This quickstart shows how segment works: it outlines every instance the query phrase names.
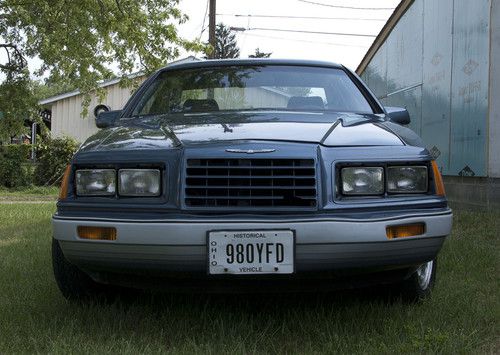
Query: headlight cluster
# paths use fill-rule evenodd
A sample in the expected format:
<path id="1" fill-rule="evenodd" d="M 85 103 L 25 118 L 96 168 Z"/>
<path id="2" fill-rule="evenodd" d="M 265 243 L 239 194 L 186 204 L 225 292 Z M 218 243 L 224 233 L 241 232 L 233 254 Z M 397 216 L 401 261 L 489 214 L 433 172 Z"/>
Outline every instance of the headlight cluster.
<path id="1" fill-rule="evenodd" d="M 160 193 L 160 171 L 156 169 L 121 169 L 119 172 L 119 195 L 124 196 L 158 196 Z"/>
<path id="2" fill-rule="evenodd" d="M 75 186 L 76 184 L 76 194 L 79 196 L 114 196 L 118 192 L 119 196 L 140 197 L 146 197 L 159 196 L 161 191 L 161 177 L 160 170 L 156 169 L 121 169 L 117 171 L 114 169 L 82 169 L 76 171 Z"/>
<path id="3" fill-rule="evenodd" d="M 387 191 L 390 193 L 425 193 L 428 189 L 428 175 L 426 166 L 392 166 L 387 168 Z"/>
<path id="4" fill-rule="evenodd" d="M 76 170 L 76 189 L 77 195 L 84 196 L 111 196 L 116 194 L 116 173 L 114 169 L 85 169 L 85 170 Z"/>
<path id="5" fill-rule="evenodd" d="M 344 168 L 341 170 L 342 182 L 342 193 L 348 195 L 373 195 L 382 194 L 384 191 L 384 169 L 381 167 L 354 167 L 352 168 Z"/>
<path id="6" fill-rule="evenodd" d="M 427 166 L 389 166 L 384 169 L 384 167 L 345 167 L 340 170 L 341 192 L 344 195 L 349 195 L 353 196 L 360 195 L 380 195 L 386 192 L 391 194 L 424 193 L 428 192 L 428 172 Z"/>

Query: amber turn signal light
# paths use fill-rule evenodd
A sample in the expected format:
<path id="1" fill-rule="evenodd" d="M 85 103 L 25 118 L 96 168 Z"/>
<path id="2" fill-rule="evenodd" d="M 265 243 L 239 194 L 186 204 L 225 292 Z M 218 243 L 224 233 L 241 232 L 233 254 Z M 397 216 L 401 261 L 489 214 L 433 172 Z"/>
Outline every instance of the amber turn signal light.
<path id="1" fill-rule="evenodd" d="M 395 239 L 399 238 L 416 236 L 421 235 L 425 233 L 425 223 L 417 223 L 416 224 L 400 225 L 394 226 L 390 226 L 386 227 L 386 234 L 388 239 Z"/>
<path id="2" fill-rule="evenodd" d="M 69 180 L 71 172 L 71 165 L 68 165 L 65 170 L 62 180 L 59 193 L 59 200 L 67 199 Z"/>
<path id="3" fill-rule="evenodd" d="M 436 195 L 443 196 L 445 196 L 445 190 L 443 181 L 442 177 L 435 160 L 433 160 L 431 164 L 432 164 L 433 174 L 434 178 Z"/>
<path id="4" fill-rule="evenodd" d="M 106 227 L 84 226 L 78 226 L 77 229 L 79 238 L 85 239 L 96 240 L 116 240 L 117 233 L 116 232 L 116 228 L 112 227 Z"/>

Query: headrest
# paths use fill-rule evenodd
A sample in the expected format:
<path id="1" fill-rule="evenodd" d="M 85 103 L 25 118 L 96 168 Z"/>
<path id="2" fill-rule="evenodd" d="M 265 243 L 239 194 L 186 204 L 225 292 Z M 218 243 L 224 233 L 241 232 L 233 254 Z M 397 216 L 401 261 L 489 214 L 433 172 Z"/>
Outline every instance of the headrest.
<path id="1" fill-rule="evenodd" d="M 214 99 L 188 99 L 184 102 L 183 107 L 183 111 L 196 112 L 219 111 L 219 107 L 217 103 Z"/>
<path id="2" fill-rule="evenodd" d="M 301 97 L 303 96 L 292 96 L 289 100 L 287 106 L 288 109 L 324 109 L 324 104 L 323 99 L 319 96 Z"/>

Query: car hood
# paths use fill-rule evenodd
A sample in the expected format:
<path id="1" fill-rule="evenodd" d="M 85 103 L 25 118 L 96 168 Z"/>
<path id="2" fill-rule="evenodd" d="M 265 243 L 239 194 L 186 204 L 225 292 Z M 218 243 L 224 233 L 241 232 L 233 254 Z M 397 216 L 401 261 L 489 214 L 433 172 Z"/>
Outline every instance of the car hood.
<path id="1" fill-rule="evenodd" d="M 181 115 L 159 116 L 143 119 L 122 120 L 120 126 L 102 130 L 87 140 L 81 147 L 80 152 L 92 151 L 155 149 L 170 148 L 228 141 L 254 140 L 261 141 L 283 141 L 321 144 L 327 146 L 379 146 L 404 145 L 403 139 L 400 134 L 395 132 L 394 127 L 390 128 L 382 115 L 360 115 L 349 113 L 275 113 L 261 113 L 232 114 L 230 115 Z"/>

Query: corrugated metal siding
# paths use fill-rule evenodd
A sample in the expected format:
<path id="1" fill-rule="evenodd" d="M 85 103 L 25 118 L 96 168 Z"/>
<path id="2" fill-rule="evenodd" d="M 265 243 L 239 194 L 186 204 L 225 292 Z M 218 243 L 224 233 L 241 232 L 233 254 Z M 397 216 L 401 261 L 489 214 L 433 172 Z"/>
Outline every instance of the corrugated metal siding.
<path id="1" fill-rule="evenodd" d="M 421 125 L 422 121 L 421 118 L 422 114 L 421 109 L 422 93 L 422 89 L 421 84 L 417 86 L 413 86 L 411 89 L 407 89 L 390 96 L 382 100 L 382 104 L 389 106 L 402 106 L 406 107 L 411 116 L 412 120 L 408 127 L 410 128 L 420 135 L 422 129 Z"/>
<path id="2" fill-rule="evenodd" d="M 52 134 L 54 137 L 69 136 L 75 138 L 78 142 L 83 142 L 90 136 L 99 130 L 95 125 L 95 119 L 93 115 L 93 109 L 98 103 L 97 97 L 92 97 L 89 107 L 89 111 L 86 117 L 81 117 L 83 95 L 77 95 L 54 102 L 52 106 Z M 288 96 L 257 88 L 248 88 L 245 92 L 248 97 L 241 97 L 259 106 L 265 107 L 280 106 L 286 107 L 288 100 Z M 119 84 L 106 86 L 107 95 L 103 103 L 111 107 L 111 109 L 122 109 L 131 95 L 131 90 L 127 88 L 121 88 Z M 137 78 L 141 83 L 145 78 Z"/>
<path id="3" fill-rule="evenodd" d="M 487 176 L 487 121 L 488 99 L 489 51 L 489 20 L 490 0 L 454 0 L 453 53 L 451 101 L 450 158 L 450 170 L 453 174 L 483 176 Z"/>
<path id="4" fill-rule="evenodd" d="M 489 176 L 500 178 L 500 99 L 500 71 L 500 1 L 493 1 L 491 13 L 490 64 L 490 76 L 489 111 Z M 500 192 L 497 191 L 497 196 L 500 196 Z M 500 206 L 500 197 L 497 202 Z M 496 188 L 499 189 L 498 185 Z"/>
<path id="5" fill-rule="evenodd" d="M 97 98 L 93 96 L 90 103 L 88 115 L 85 117 L 81 117 L 82 107 L 83 95 L 78 95 L 57 101 L 52 106 L 52 125 L 51 132 L 54 137 L 69 136 L 75 138 L 78 142 L 83 142 L 90 136 L 98 131 L 93 114 L 94 107 L 98 104 Z M 111 109 L 121 109 L 125 104 L 131 95 L 131 90 L 127 88 L 121 88 L 119 84 L 105 87 L 107 94 L 103 103 L 111 107 Z M 142 82 L 144 78 L 137 79 Z"/>
<path id="6" fill-rule="evenodd" d="M 381 46 L 372 60 L 365 70 L 362 76 L 367 84 L 377 97 L 381 98 L 388 94 L 387 71 L 387 45 L 385 42 Z"/>
<path id="7" fill-rule="evenodd" d="M 422 125 L 421 136 L 437 159 L 436 159 L 444 174 L 449 175 L 450 141 L 449 137 L 450 125 L 450 102 L 452 54 L 452 33 L 453 17 L 449 14 L 453 14 L 453 0 L 424 0 L 424 7 L 425 15 L 423 19 L 423 28 L 425 28 L 423 40 L 423 79 L 422 106 Z"/>
<path id="8" fill-rule="evenodd" d="M 422 54 L 423 50 L 422 45 L 422 25 L 423 1 L 415 1 L 414 3 L 402 17 L 399 21 L 397 26 L 397 30 L 392 32 L 386 41 L 387 45 L 387 51 L 386 56 L 388 93 L 394 92 L 398 90 L 416 85 L 422 83 Z"/>
<path id="9" fill-rule="evenodd" d="M 261 88 L 256 87 L 254 88 L 246 88 L 245 92 L 246 96 L 246 100 L 251 103 L 257 107 L 286 107 L 288 102 L 289 97 L 284 95 L 269 91 Z"/>
<path id="10" fill-rule="evenodd" d="M 486 176 L 488 155 L 487 148 L 489 37 L 490 0 L 416 0 L 401 18 L 362 74 L 367 83 L 384 104 L 392 106 L 407 106 L 412 119 L 410 127 L 420 134 L 433 154 L 437 157 L 438 164 L 443 172 L 448 175 L 463 175 Z"/>
<path id="11" fill-rule="evenodd" d="M 237 90 L 233 88 L 232 90 L 216 89 L 214 91 L 214 98 L 218 105 L 220 110 L 237 109 L 243 107 L 286 107 L 288 102 L 289 97 L 285 93 L 281 94 L 272 91 L 257 87 L 248 87 Z"/>

